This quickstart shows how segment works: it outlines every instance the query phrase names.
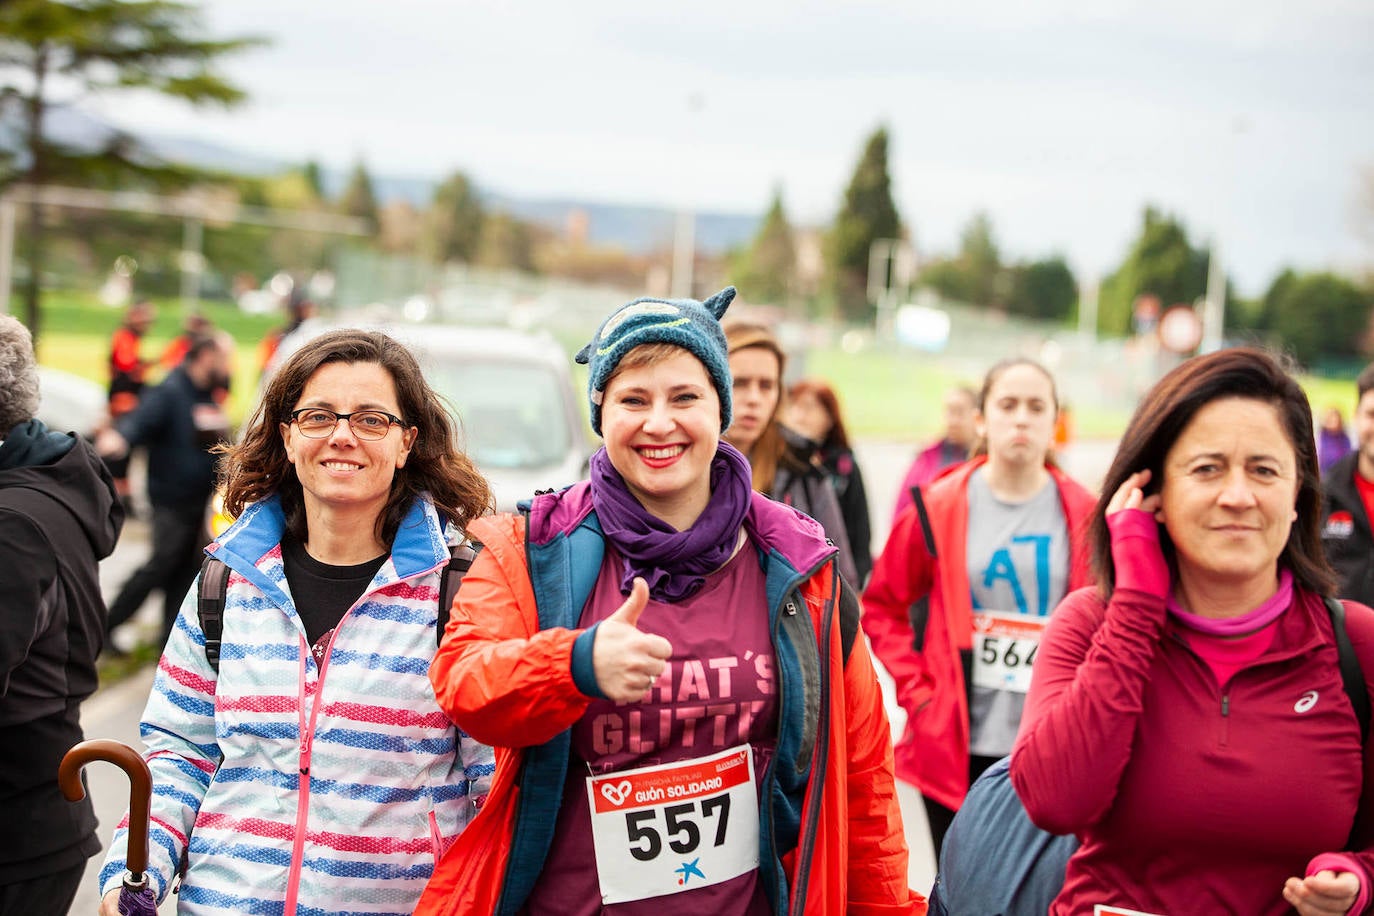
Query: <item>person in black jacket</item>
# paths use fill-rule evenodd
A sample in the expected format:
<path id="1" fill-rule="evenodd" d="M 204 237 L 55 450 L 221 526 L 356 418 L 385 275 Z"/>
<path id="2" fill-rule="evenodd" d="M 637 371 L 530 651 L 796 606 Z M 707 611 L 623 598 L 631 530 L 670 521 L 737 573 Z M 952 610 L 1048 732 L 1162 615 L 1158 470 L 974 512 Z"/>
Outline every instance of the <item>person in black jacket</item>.
<path id="1" fill-rule="evenodd" d="M 1353 418 L 1356 443 L 1354 449 L 1330 467 L 1322 479 L 1324 515 L 1322 535 L 1326 555 L 1339 577 L 1338 596 L 1374 606 L 1374 531 L 1371 527 L 1371 519 L 1374 515 L 1374 363 L 1362 370 L 1356 381 L 1357 403 Z"/>
<path id="2" fill-rule="evenodd" d="M 723 438 L 745 455 L 751 464 L 754 489 L 810 516 L 821 524 L 828 539 L 840 549 L 839 564 L 842 577 L 849 583 L 861 582 L 850 545 L 840 502 L 819 457 L 816 443 L 785 427 L 780 419 L 783 408 L 783 381 L 786 356 L 776 336 L 767 327 L 744 320 L 726 320 L 723 324 L 732 379 L 733 421 Z"/>
<path id="3" fill-rule="evenodd" d="M 817 378 L 807 378 L 793 383 L 787 391 L 785 424 L 816 445 L 816 455 L 829 476 L 838 498 L 857 578 L 856 586 L 861 588 L 866 582 L 872 568 L 870 515 L 864 482 L 843 418 L 837 394 L 828 382 Z"/>
<path id="4" fill-rule="evenodd" d="M 39 383 L 31 338 L 24 325 L 10 316 L 0 316 L 0 807 L 6 822 L 0 833 L 0 914 L 66 914 L 78 889 L 87 858 L 101 851 L 90 797 L 70 804 L 59 791 L 56 774 L 64 753 L 83 738 L 79 722 L 79 704 L 97 688 L 96 662 L 104 636 L 105 608 L 99 588 L 98 562 L 113 551 L 125 517 L 111 475 L 93 449 L 77 435 L 52 432 L 34 418 L 39 402 Z"/>
<path id="5" fill-rule="evenodd" d="M 114 429 L 101 432 L 96 443 L 102 455 L 118 457 L 134 446 L 145 445 L 148 457 L 147 478 L 148 499 L 152 507 L 152 552 L 146 563 L 131 575 L 110 606 L 107 632 L 111 633 L 134 615 L 154 589 L 163 592 L 163 623 L 159 646 L 170 633 L 182 601 L 199 570 L 209 536 L 206 526 L 206 506 L 214 488 L 217 459 L 214 448 L 229 435 L 229 422 L 214 394 L 228 382 L 229 346 L 220 335 L 194 340 L 181 364 L 158 385 L 146 391 L 135 410 L 118 420 Z"/>

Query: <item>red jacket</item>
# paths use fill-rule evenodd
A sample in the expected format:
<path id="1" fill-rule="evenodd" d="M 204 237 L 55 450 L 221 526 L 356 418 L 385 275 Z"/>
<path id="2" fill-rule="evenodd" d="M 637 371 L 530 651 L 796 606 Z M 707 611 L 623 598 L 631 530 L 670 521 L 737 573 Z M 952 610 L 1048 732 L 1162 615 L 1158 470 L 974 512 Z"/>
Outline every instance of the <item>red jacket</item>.
<path id="1" fill-rule="evenodd" d="M 968 702 L 961 652 L 971 650 L 973 633 L 971 592 L 967 574 L 968 501 L 967 488 L 970 475 L 987 460 L 979 457 L 948 472 L 922 492 L 935 543 L 933 550 L 926 544 L 918 511 L 914 506 L 903 511 L 889 536 L 863 597 L 863 626 L 880 661 L 895 681 L 898 699 L 908 716 L 905 732 L 896 749 L 897 775 L 943 806 L 957 811 L 968 789 L 970 728 Z M 1055 467 L 1048 468 L 1058 488 L 1070 540 L 1069 591 L 1087 584 L 1089 573 L 1086 528 L 1097 498 Z M 913 602 L 929 596 L 929 613 L 921 651 L 914 651 L 915 636 L 908 610 Z"/>
<path id="2" fill-rule="evenodd" d="M 466 732 L 496 747 L 496 770 L 485 805 L 440 861 L 415 913 L 420 914 L 492 914 L 500 901 L 509 866 L 520 804 L 538 804 L 537 799 L 520 799 L 523 762 L 581 716 L 590 700 L 576 688 L 572 674 L 573 643 L 582 630 L 540 627 L 523 520 L 512 515 L 474 520 L 469 530 L 486 546 L 464 579 L 447 632 L 429 673 L 440 704 Z M 801 813 L 802 823 L 814 823 L 814 843 L 803 842 L 809 862 L 802 875 L 797 849 L 782 857 L 791 897 L 788 912 L 799 916 L 925 914 L 925 901 L 907 888 L 908 859 L 893 778 L 889 729 L 873 665 L 861 639 L 854 642 L 846 665 L 843 659 L 833 563 L 827 562 L 799 585 L 815 634 L 829 633 L 818 648 L 827 673 L 818 692 L 831 691 L 818 735 L 825 738 L 807 756 L 813 761 Z M 751 535 L 778 523 L 779 513 L 797 514 L 756 494 L 750 516 Z"/>
<path id="3" fill-rule="evenodd" d="M 1069 863 L 1063 888 L 1051 914 L 1091 914 L 1096 903 L 1153 913 L 1228 913 L 1263 916 L 1293 912 L 1281 896 L 1286 878 L 1303 876 L 1313 856 L 1344 849 L 1356 823 L 1354 859 L 1364 888 L 1374 881 L 1374 746 L 1360 747 L 1358 723 L 1341 682 L 1330 617 L 1318 596 L 1295 587 L 1292 605 L 1279 619 L 1273 643 L 1263 655 L 1219 686 L 1209 666 L 1185 644 L 1161 597 L 1118 588 L 1107 605 L 1095 589 L 1080 590 L 1062 601 L 1043 638 L 1011 766 L 1012 782 L 1036 825 L 1057 833 L 1075 832 L 1083 843 Z M 1346 601 L 1347 629 L 1370 689 L 1374 689 L 1374 611 Z"/>

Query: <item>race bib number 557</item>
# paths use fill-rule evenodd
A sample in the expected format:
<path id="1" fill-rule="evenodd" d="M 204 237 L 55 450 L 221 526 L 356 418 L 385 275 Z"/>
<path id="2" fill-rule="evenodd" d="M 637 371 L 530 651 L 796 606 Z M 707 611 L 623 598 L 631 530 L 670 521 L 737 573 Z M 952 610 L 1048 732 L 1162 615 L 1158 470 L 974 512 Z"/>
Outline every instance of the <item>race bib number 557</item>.
<path id="1" fill-rule="evenodd" d="M 588 780 L 594 848 L 603 903 L 610 904 L 684 892 L 726 881 L 758 868 L 758 804 L 751 749 L 745 745 L 706 757 L 592 777 Z"/>

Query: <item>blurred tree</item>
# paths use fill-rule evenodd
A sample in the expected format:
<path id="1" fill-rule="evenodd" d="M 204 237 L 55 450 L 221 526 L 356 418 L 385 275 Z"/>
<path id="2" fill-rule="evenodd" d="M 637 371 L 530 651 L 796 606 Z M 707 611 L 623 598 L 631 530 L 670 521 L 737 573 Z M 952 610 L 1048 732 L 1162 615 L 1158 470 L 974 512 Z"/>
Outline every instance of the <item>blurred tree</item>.
<path id="1" fill-rule="evenodd" d="M 776 188 L 769 208 L 759 229 L 749 247 L 739 253 L 735 259 L 735 285 L 741 289 L 745 298 L 753 302 L 787 306 L 793 294 L 793 276 L 796 265 L 796 252 L 792 229 L 785 212 L 780 188 Z"/>
<path id="2" fill-rule="evenodd" d="M 455 172 L 436 189 L 430 206 L 427 223 L 427 249 L 430 256 L 437 263 L 454 261 L 473 264 L 479 254 L 485 214 L 478 192 L 463 172 Z"/>
<path id="3" fill-rule="evenodd" d="M 972 301 L 972 294 L 968 274 L 957 258 L 932 258 L 922 266 L 917 279 L 917 285 L 930 288 L 943 298 L 957 302 L 968 303 Z"/>
<path id="4" fill-rule="evenodd" d="M 1327 272 L 1298 274 L 1286 269 L 1274 282 L 1264 297 L 1263 312 L 1269 323 L 1268 331 L 1286 346 L 1298 360 L 1309 366 L 1321 358 L 1350 358 L 1369 354 L 1369 328 L 1374 296 L 1343 277 Z"/>
<path id="5" fill-rule="evenodd" d="M 232 105 L 244 99 L 244 93 L 215 72 L 214 65 L 223 55 L 261 43 L 253 37 L 211 41 L 202 37 L 197 7 L 169 0 L 5 0 L 0 3 L 0 108 L 20 111 L 20 151 L 1 180 L 0 187 L 20 181 L 37 187 L 64 181 L 86 184 L 85 176 L 140 173 L 164 180 L 175 180 L 175 170 L 159 172 L 158 165 L 127 133 L 115 132 L 94 152 L 54 141 L 44 129 L 49 111 L 69 103 L 57 94 L 80 95 L 125 90 L 150 90 L 191 103 Z M 30 206 L 26 231 L 28 276 L 24 293 L 24 319 L 37 339 L 40 331 L 40 292 L 45 241 L 44 208 L 35 202 Z"/>
<path id="6" fill-rule="evenodd" d="M 902 226 L 891 193 L 891 182 L 888 170 L 888 135 L 886 127 L 879 127 L 868 139 L 846 191 L 843 205 L 836 217 L 830 235 L 832 289 L 841 317 L 850 321 L 870 321 L 874 314 L 873 305 L 867 301 L 867 281 L 871 246 L 876 239 L 897 239 Z"/>
<path id="7" fill-rule="evenodd" d="M 1099 304 L 1099 330 L 1109 334 L 1125 334 L 1131 332 L 1133 307 L 1137 297 L 1144 294 L 1156 295 L 1165 309 L 1177 303 L 1191 303 L 1206 292 L 1207 251 L 1192 248 L 1183 224 L 1173 217 L 1164 215 L 1150 205 L 1143 212 L 1141 232 L 1121 265 L 1102 282 Z"/>
<path id="8" fill-rule="evenodd" d="M 999 251 L 993 237 L 991 221 L 986 213 L 980 212 L 974 215 L 962 233 L 959 262 L 966 276 L 967 301 L 978 306 L 1004 306 L 1007 292 Z"/>
<path id="9" fill-rule="evenodd" d="M 534 257 L 535 233 L 529 224 L 507 213 L 497 212 L 486 216 L 482 225 L 477 262 L 483 266 L 512 269 L 528 273 L 536 272 Z"/>
<path id="10" fill-rule="evenodd" d="M 305 274 L 327 266 L 329 248 L 338 242 L 336 238 L 323 233 L 302 231 L 298 229 L 277 229 L 272 232 L 265 250 L 269 262 L 258 266 L 256 273 L 265 274 L 284 269 L 295 274 Z M 290 171 L 263 180 L 264 202 L 268 208 L 290 211 L 324 211 L 328 203 L 318 194 L 307 167 Z M 375 221 L 368 224 L 375 226 Z"/>
<path id="11" fill-rule="evenodd" d="M 381 208 L 379 215 L 379 230 L 378 243 L 381 249 L 387 253 L 412 256 L 418 253 L 423 230 L 423 216 L 408 200 L 398 199 L 390 202 Z"/>
<path id="12" fill-rule="evenodd" d="M 379 225 L 378 206 L 370 176 L 363 162 L 359 160 L 355 165 L 338 202 L 338 209 L 342 214 L 360 219 L 366 222 L 370 232 L 375 235 Z"/>
<path id="13" fill-rule="evenodd" d="M 321 200 L 325 199 L 325 194 L 321 167 L 317 160 L 311 159 L 306 162 L 302 168 L 302 174 L 317 199 Z"/>
<path id="14" fill-rule="evenodd" d="M 1078 297 L 1078 288 L 1074 277 L 1063 257 L 1056 256 L 1043 260 L 1018 264 L 1010 269 L 1010 291 L 1007 303 L 1008 311 L 1034 318 L 1059 321 L 1067 319 L 1072 313 Z"/>

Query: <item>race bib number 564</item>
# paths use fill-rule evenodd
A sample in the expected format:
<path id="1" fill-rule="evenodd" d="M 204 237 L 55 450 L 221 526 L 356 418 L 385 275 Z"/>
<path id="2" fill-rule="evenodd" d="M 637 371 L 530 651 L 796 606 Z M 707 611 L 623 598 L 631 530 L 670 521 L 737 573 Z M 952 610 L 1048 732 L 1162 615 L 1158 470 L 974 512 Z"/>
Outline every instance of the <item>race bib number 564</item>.
<path id="1" fill-rule="evenodd" d="M 974 614 L 973 653 L 973 681 L 976 686 L 998 690 L 1027 693 L 1029 689 L 1034 658 L 1048 619 L 1017 614 L 983 611 Z"/>
<path id="2" fill-rule="evenodd" d="M 603 903 L 610 904 L 684 892 L 725 881 L 758 868 L 758 803 L 750 747 L 745 745 L 706 757 L 592 777 L 588 780 L 594 848 Z"/>

